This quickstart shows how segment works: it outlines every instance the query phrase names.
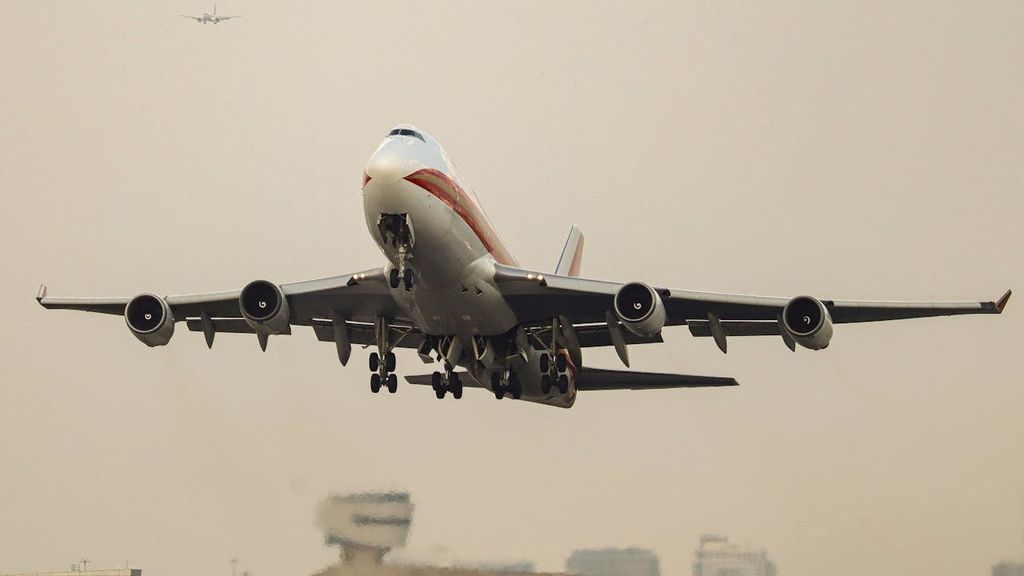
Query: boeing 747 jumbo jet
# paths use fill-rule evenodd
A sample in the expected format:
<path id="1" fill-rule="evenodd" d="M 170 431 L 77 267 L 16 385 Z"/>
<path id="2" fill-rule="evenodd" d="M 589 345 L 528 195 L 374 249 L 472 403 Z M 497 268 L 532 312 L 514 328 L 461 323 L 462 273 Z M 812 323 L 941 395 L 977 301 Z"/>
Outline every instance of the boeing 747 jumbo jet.
<path id="1" fill-rule="evenodd" d="M 724 353 L 730 337 L 772 335 L 790 348 L 825 349 L 837 324 L 965 314 L 1001 314 L 1010 296 L 1010 290 L 995 302 L 866 302 L 823 299 L 802 295 L 791 298 L 749 296 L 660 288 L 641 282 L 620 283 L 579 277 L 585 237 L 573 226 L 553 272 L 522 269 L 495 231 L 476 198 L 435 139 L 409 124 L 392 129 L 370 158 L 361 180 L 366 226 L 388 261 L 384 266 L 360 272 L 288 284 L 256 279 L 239 290 L 161 297 L 147 292 L 130 298 L 54 298 L 42 286 L 37 298 L 42 307 L 122 315 L 130 332 L 148 346 L 166 346 L 180 321 L 191 331 L 202 332 L 210 348 L 218 332 L 255 334 L 264 351 L 270 335 L 289 335 L 294 326 L 310 326 L 319 340 L 335 343 L 341 365 L 349 361 L 353 344 L 376 348 L 369 356 L 371 392 L 398 390 L 395 348 L 414 349 L 425 364 L 441 364 L 432 374 L 405 377 L 410 384 L 432 386 L 437 398 L 462 398 L 464 387 L 488 389 L 495 395 L 566 408 L 573 406 L 578 391 L 732 386 L 738 383 L 732 378 L 647 373 L 584 367 L 583 349 L 611 345 L 628 368 L 628 346 L 662 342 L 663 327 L 685 325 L 695 337 L 710 337 Z"/>

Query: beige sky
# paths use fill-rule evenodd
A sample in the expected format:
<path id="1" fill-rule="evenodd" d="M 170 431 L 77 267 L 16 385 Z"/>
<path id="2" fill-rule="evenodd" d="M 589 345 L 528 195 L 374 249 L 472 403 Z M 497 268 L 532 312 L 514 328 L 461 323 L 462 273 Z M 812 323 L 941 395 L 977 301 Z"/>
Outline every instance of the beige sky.
<path id="1" fill-rule="evenodd" d="M 991 562 L 1024 554 L 1024 371 L 1022 302 L 1012 302 L 1002 318 L 974 317 L 839 328 L 828 351 L 789 353 L 776 338 L 730 342 L 728 357 L 681 328 L 666 333 L 667 346 L 631 350 L 636 369 L 736 376 L 737 390 L 583 394 L 572 411 L 495 400 L 483 393 L 438 403 L 429 390 L 404 388 L 394 397 L 370 396 L 362 350 L 346 370 L 307 329 L 273 341 L 264 355 L 253 338 L 219 336 L 213 352 L 183 327 L 165 349 L 147 349 L 116 318 L 40 310 L 31 299 L 41 280 L 62 296 L 234 289 L 255 278 L 291 281 L 363 269 L 382 260 L 365 230 L 358 187 L 364 161 L 392 124 L 411 121 L 442 140 L 523 265 L 550 269 L 571 222 L 588 234 L 583 274 L 670 286 L 770 294 L 875 299 L 989 299 L 1011 286 L 1023 290 L 1024 5 L 1018 2 L 605 4 L 560 2 L 460 3 L 220 2 L 220 12 L 246 14 L 239 21 L 206 28 L 175 16 L 211 8 L 200 1 L 0 1 L 0 316 L 7 322 L 0 336 L 0 572 L 60 569 L 84 554 L 98 566 L 134 562 L 152 576 L 228 573 L 231 556 L 258 575 L 311 573 L 333 560 L 313 525 L 314 506 L 327 492 L 399 488 L 412 491 L 418 511 L 406 557 L 536 561 L 543 569 L 560 569 L 572 547 L 642 544 L 661 554 L 664 576 L 687 576 L 699 533 L 714 530 L 767 549 L 783 575 L 985 575 Z M 613 352 L 587 352 L 588 364 L 615 367 Z M 405 354 L 399 370 L 424 370 L 414 355 Z"/>

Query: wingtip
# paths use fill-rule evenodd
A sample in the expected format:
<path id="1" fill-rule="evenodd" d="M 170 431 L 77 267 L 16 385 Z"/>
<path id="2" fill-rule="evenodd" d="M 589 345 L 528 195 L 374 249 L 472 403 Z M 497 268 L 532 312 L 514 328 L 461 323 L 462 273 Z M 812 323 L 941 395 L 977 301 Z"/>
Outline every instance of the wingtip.
<path id="1" fill-rule="evenodd" d="M 47 296 L 48 289 L 45 283 L 41 284 L 37 293 L 36 300 L 41 303 L 43 299 Z"/>
<path id="2" fill-rule="evenodd" d="M 1000 313 L 1002 313 L 1012 294 L 1012 290 L 1008 289 L 995 303 L 996 310 Z"/>

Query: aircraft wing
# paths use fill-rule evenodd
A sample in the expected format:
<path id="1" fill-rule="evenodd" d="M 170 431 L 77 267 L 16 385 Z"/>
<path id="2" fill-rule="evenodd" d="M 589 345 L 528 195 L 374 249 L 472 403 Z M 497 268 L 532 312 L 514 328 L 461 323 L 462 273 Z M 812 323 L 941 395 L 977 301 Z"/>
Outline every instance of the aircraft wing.
<path id="1" fill-rule="evenodd" d="M 189 15 L 179 15 L 179 16 L 191 19 L 195 21 L 202 21 L 202 18 Z"/>
<path id="2" fill-rule="evenodd" d="M 357 337 L 353 343 L 360 344 L 365 338 L 361 330 L 367 326 L 372 335 L 374 321 L 379 317 L 391 318 L 396 325 L 413 325 L 392 297 L 382 267 L 362 272 L 308 281 L 279 285 L 288 302 L 291 325 L 311 325 L 320 337 L 324 327 L 330 330 L 332 318 L 336 315 L 347 321 Z M 239 303 L 240 289 L 227 291 L 166 296 L 164 300 L 170 308 L 175 321 L 186 321 L 190 330 L 201 331 L 203 322 L 209 321 L 215 332 L 253 333 L 241 315 Z M 66 309 L 117 315 L 123 315 L 131 298 L 125 297 L 73 298 L 49 296 L 44 285 L 36 299 L 46 309 Z"/>
<path id="3" fill-rule="evenodd" d="M 496 264 L 495 282 L 522 323 L 539 327 L 551 324 L 552 318 L 562 316 L 575 325 L 607 323 L 607 313 L 613 309 L 613 297 L 624 284 L 537 272 Z M 755 296 L 659 288 L 655 288 L 662 300 L 666 311 L 666 325 L 689 325 L 693 336 L 712 336 L 712 321 L 720 323 L 726 335 L 743 336 L 779 334 L 779 317 L 790 298 Z M 835 323 L 869 322 L 913 318 L 969 314 L 1000 314 L 1012 293 L 1008 291 L 996 301 L 940 302 L 821 300 Z"/>

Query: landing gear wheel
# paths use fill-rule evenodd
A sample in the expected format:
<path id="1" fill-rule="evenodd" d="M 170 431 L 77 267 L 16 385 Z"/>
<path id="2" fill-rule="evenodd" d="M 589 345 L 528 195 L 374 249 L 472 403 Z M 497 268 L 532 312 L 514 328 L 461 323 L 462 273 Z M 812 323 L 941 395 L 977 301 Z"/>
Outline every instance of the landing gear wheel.
<path id="1" fill-rule="evenodd" d="M 544 395 L 547 395 L 551 392 L 552 384 L 551 376 L 547 373 L 543 373 L 540 380 L 541 386 L 541 390 Z"/>
<path id="2" fill-rule="evenodd" d="M 414 281 L 413 275 L 411 269 L 406 269 L 404 277 L 404 287 L 406 291 L 410 291 L 413 287 Z"/>
<path id="3" fill-rule="evenodd" d="M 445 387 L 442 386 L 435 389 L 435 394 L 437 399 L 442 399 L 445 397 L 446 391 Z"/>
<path id="4" fill-rule="evenodd" d="M 496 399 L 501 400 L 504 396 L 504 388 L 501 382 L 501 374 L 497 372 L 493 372 L 491 375 L 491 389 L 494 394 Z"/>
<path id="5" fill-rule="evenodd" d="M 457 373 L 451 372 L 448 375 L 448 388 L 452 393 L 454 398 L 458 399 L 462 398 L 463 388 L 460 377 Z"/>
<path id="6" fill-rule="evenodd" d="M 385 368 L 387 372 L 393 372 L 396 367 L 396 357 L 394 353 L 390 352 L 385 355 Z"/>
<path id="7" fill-rule="evenodd" d="M 569 389 L 569 380 L 567 375 L 563 374 L 558 377 L 558 386 L 559 392 L 563 395 L 567 394 Z"/>
<path id="8" fill-rule="evenodd" d="M 509 375 L 508 386 L 509 390 L 513 399 L 518 400 L 521 398 L 522 392 L 522 387 L 518 377 L 517 373 L 513 372 Z"/>
<path id="9" fill-rule="evenodd" d="M 387 376 L 387 388 L 389 393 L 393 394 L 397 391 L 398 383 L 396 374 L 392 373 Z"/>
<path id="10" fill-rule="evenodd" d="M 540 371 L 543 373 L 550 373 L 550 356 L 545 353 L 541 354 L 539 362 L 540 366 Z"/>
<path id="11" fill-rule="evenodd" d="M 382 382 L 381 377 L 378 373 L 373 373 L 370 378 L 370 384 L 371 392 L 375 394 L 379 392 L 381 388 Z"/>
<path id="12" fill-rule="evenodd" d="M 564 354 L 558 354 L 556 357 L 556 367 L 558 372 L 564 372 L 567 368 L 567 362 L 566 358 Z"/>
<path id="13" fill-rule="evenodd" d="M 392 268 L 389 273 L 389 284 L 392 289 L 397 289 L 400 284 L 399 272 L 397 268 Z"/>
<path id="14" fill-rule="evenodd" d="M 369 368 L 371 372 L 376 372 L 379 370 L 380 362 L 380 355 L 376 352 L 372 352 L 369 356 Z"/>

